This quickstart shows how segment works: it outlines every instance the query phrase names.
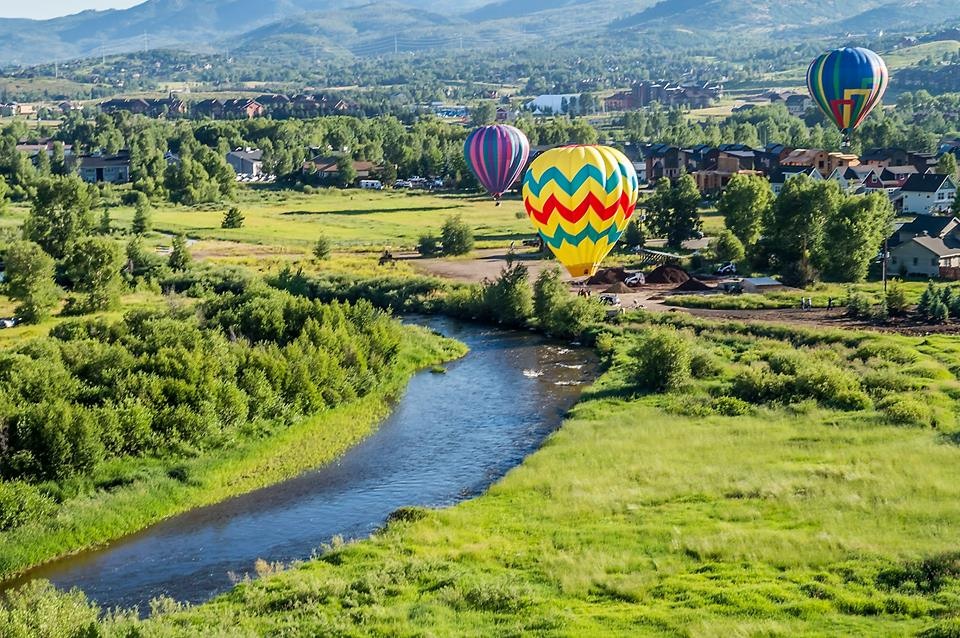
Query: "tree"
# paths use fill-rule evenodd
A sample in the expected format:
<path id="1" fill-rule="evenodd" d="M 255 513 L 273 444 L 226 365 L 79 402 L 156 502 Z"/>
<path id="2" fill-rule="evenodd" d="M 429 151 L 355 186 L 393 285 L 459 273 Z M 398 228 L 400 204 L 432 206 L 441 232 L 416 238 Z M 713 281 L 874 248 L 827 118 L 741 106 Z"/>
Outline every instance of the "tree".
<path id="1" fill-rule="evenodd" d="M 337 185 L 341 188 L 346 188 L 350 186 L 356 181 L 358 174 L 354 166 L 353 160 L 349 155 L 345 154 L 338 157 L 336 164 L 337 168 Z"/>
<path id="2" fill-rule="evenodd" d="M 122 280 L 120 274 L 123 263 L 123 253 L 119 245 L 109 238 L 89 236 L 78 240 L 73 246 L 66 263 L 66 271 L 75 291 L 86 294 L 86 298 L 82 300 L 79 306 L 82 310 L 88 312 L 108 309 L 116 305 L 119 297 Z"/>
<path id="3" fill-rule="evenodd" d="M 418 253 L 423 256 L 433 256 L 439 252 L 439 240 L 435 234 L 428 233 L 420 236 L 417 246 Z"/>
<path id="4" fill-rule="evenodd" d="M 680 248 L 683 242 L 693 237 L 702 225 L 699 215 L 699 204 L 702 198 L 693 176 L 684 173 L 673 188 L 672 197 L 672 213 L 666 225 L 666 233 L 667 245 L 674 248 Z"/>
<path id="5" fill-rule="evenodd" d="M 948 152 L 941 156 L 937 164 L 937 173 L 951 176 L 956 180 L 960 175 L 960 171 L 958 171 L 958 166 L 957 157 L 953 154 Z"/>
<path id="6" fill-rule="evenodd" d="M 221 227 L 225 229 L 238 229 L 242 227 L 245 218 L 238 207 L 234 206 L 229 209 L 225 214 L 221 224 Z"/>
<path id="7" fill-rule="evenodd" d="M 839 187 L 835 182 L 817 182 L 804 175 L 788 179 L 772 208 L 764 229 L 764 242 L 772 263 L 787 285 L 803 287 L 817 279 L 817 268 L 822 251 L 826 221 L 833 216 L 842 199 Z"/>
<path id="8" fill-rule="evenodd" d="M 169 267 L 173 270 L 178 271 L 183 271 L 188 269 L 191 263 L 192 259 L 187 243 L 187 237 L 182 233 L 175 236 L 172 243 L 172 250 L 168 262 Z"/>
<path id="9" fill-rule="evenodd" d="M 524 325 L 533 313 L 533 296 L 528 280 L 528 271 L 525 265 L 519 264 L 510 264 L 503 269 L 496 281 L 485 287 L 484 294 L 485 305 L 492 318 L 499 323 L 507 325 L 520 326 Z"/>
<path id="10" fill-rule="evenodd" d="M 640 343 L 631 353 L 633 360 L 633 379 L 641 388 L 652 391 L 675 391 L 681 389 L 690 380 L 692 355 L 689 337 L 673 328 L 655 328 L 648 331 Z"/>
<path id="11" fill-rule="evenodd" d="M 772 205 L 774 198 L 768 181 L 762 177 L 751 175 L 734 175 L 722 195 L 717 205 L 718 212 L 724 217 L 726 227 L 746 246 L 752 246 L 759 238 L 764 220 Z"/>
<path id="12" fill-rule="evenodd" d="M 31 212 L 24 225 L 24 238 L 37 243 L 49 254 L 58 260 L 67 254 L 69 246 L 81 237 L 92 231 L 94 224 L 90 211 L 91 197 L 87 186 L 78 176 L 69 176 L 64 178 L 46 178 L 39 181 Z"/>
<path id="13" fill-rule="evenodd" d="M 894 279 L 889 282 L 885 296 L 886 306 L 890 314 L 895 315 L 901 315 L 905 313 L 908 307 L 906 291 L 898 279 Z"/>
<path id="14" fill-rule="evenodd" d="M 6 212 L 7 207 L 8 195 L 9 188 L 7 182 L 1 174 L 0 176 L 0 215 Z"/>
<path id="15" fill-rule="evenodd" d="M 819 251 L 818 262 L 825 276 L 836 281 L 860 282 L 865 278 L 871 261 L 876 257 L 885 236 L 890 231 L 895 214 L 889 198 L 877 192 L 864 196 L 847 196 L 836 209 L 830 211 L 825 222 L 823 244 Z"/>
<path id="16" fill-rule="evenodd" d="M 108 207 L 104 205 L 98 225 L 98 233 L 102 235 L 107 235 L 111 234 L 111 215 Z"/>
<path id="17" fill-rule="evenodd" d="M 152 212 L 150 202 L 146 195 L 138 192 L 135 207 L 135 211 L 131 228 L 132 232 L 136 235 L 143 235 L 149 233 L 152 228 Z"/>
<path id="18" fill-rule="evenodd" d="M 710 243 L 710 247 L 711 251 L 717 260 L 721 262 L 739 262 L 743 260 L 745 256 L 744 246 L 738 238 L 730 230 L 724 229 Z"/>
<path id="19" fill-rule="evenodd" d="M 8 296 L 21 303 L 16 308 L 16 315 L 26 323 L 36 323 L 47 318 L 60 297 L 60 291 L 54 280 L 55 261 L 36 243 L 27 241 L 18 241 L 8 247 L 5 254 L 6 289 Z"/>
<path id="20" fill-rule="evenodd" d="M 471 110 L 471 119 L 472 125 L 476 127 L 491 124 L 495 121 L 496 115 L 496 105 L 491 101 L 485 100 L 480 102 Z"/>
<path id="21" fill-rule="evenodd" d="M 451 216 L 445 222 L 441 230 L 441 240 L 443 253 L 446 255 L 461 255 L 469 253 L 473 249 L 474 243 L 474 237 L 473 232 L 469 225 L 459 216 Z"/>
<path id="22" fill-rule="evenodd" d="M 623 236 L 623 244 L 626 249 L 642 248 L 645 244 L 646 239 L 641 222 L 636 215 L 629 220 Z"/>
<path id="23" fill-rule="evenodd" d="M 313 251 L 314 257 L 318 260 L 326 260 L 331 256 L 332 250 L 332 244 L 328 238 L 324 235 L 320 235 L 314 245 Z"/>

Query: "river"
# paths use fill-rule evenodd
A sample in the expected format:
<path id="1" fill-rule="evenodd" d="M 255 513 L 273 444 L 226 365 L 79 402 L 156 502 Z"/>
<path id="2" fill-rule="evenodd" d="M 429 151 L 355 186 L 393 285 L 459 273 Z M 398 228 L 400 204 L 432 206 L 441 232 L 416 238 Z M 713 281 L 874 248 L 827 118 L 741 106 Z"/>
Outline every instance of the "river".
<path id="1" fill-rule="evenodd" d="M 480 494 L 542 444 L 596 373 L 596 360 L 587 349 L 566 347 L 530 333 L 498 330 L 444 318 L 418 318 L 411 320 L 466 343 L 472 349 L 466 357 L 446 366 L 446 373 L 423 371 L 414 376 L 392 413 L 375 433 L 331 464 L 279 484 L 180 515 L 101 548 L 54 561 L 29 572 L 25 578 L 47 578 L 61 588 L 81 587 L 91 599 L 108 608 L 137 606 L 145 613 L 151 599 L 162 595 L 195 604 L 230 589 L 236 577 L 250 573 L 258 557 L 271 562 L 305 559 L 336 536 L 352 539 L 368 536 L 383 524 L 389 514 L 401 506 L 445 507 Z"/>

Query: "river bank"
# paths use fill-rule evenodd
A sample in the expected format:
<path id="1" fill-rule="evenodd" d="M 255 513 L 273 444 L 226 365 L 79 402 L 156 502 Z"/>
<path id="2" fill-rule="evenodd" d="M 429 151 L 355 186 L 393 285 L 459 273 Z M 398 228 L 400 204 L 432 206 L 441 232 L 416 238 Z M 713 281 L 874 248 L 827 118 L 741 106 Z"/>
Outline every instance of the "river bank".
<path id="1" fill-rule="evenodd" d="M 199 456 L 174 460 L 145 459 L 134 483 L 67 501 L 54 517 L 46 517 L 0 535 L 0 576 L 7 578 L 4 587 L 14 586 L 24 581 L 15 577 L 51 560 L 93 548 L 134 533 L 167 518 L 293 477 L 305 470 L 331 461 L 366 437 L 389 414 L 391 405 L 417 370 L 465 355 L 464 346 L 419 327 L 407 326 L 404 331 L 398 363 L 374 391 L 360 399 L 303 420 L 268 437 L 249 440 L 239 439 L 236 445 Z"/>

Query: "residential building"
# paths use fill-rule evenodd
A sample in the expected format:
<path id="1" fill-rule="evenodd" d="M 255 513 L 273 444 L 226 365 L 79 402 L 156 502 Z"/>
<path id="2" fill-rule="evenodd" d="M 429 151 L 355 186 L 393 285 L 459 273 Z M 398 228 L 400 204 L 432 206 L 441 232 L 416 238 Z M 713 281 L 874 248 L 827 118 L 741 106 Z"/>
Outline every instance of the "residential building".
<path id="1" fill-rule="evenodd" d="M 801 175 L 806 175 L 816 181 L 820 181 L 824 180 L 824 176 L 818 169 L 804 166 L 782 166 L 769 176 L 771 188 L 775 196 L 779 196 L 788 180 Z"/>
<path id="2" fill-rule="evenodd" d="M 899 191 L 899 206 L 901 214 L 913 214 L 928 215 L 944 213 L 950 210 L 957 196 L 957 185 L 956 180 L 953 176 L 931 173 L 910 175 Z"/>
<path id="3" fill-rule="evenodd" d="M 886 241 L 889 254 L 888 268 L 891 272 L 902 275 L 954 278 L 960 266 L 960 220 L 951 216 L 929 216 L 925 215 L 916 217 L 913 221 L 899 227 Z"/>
<path id="4" fill-rule="evenodd" d="M 780 162 L 782 166 L 796 166 L 816 168 L 822 175 L 828 175 L 838 168 L 845 169 L 850 166 L 856 166 L 860 164 L 860 159 L 855 155 L 836 152 L 829 152 L 818 149 L 796 149 L 785 156 Z"/>
<path id="5" fill-rule="evenodd" d="M 98 183 L 107 182 L 116 184 L 129 182 L 131 165 L 130 152 L 125 150 L 113 155 L 105 155 L 99 154 L 83 155 L 78 158 L 79 166 L 79 175 L 86 183 Z"/>
<path id="6" fill-rule="evenodd" d="M 658 144 L 645 147 L 643 151 L 646 165 L 646 174 L 648 182 L 653 183 L 662 178 L 675 179 L 679 177 L 685 168 L 686 162 L 684 151 L 676 147 L 665 144 Z"/>
<path id="7" fill-rule="evenodd" d="M 334 156 L 317 156 L 304 163 L 302 171 L 307 174 L 315 175 L 322 180 L 334 179 L 338 177 L 339 173 L 338 162 L 340 157 Z M 358 179 L 367 179 L 381 171 L 382 167 L 368 161 L 361 161 L 353 160 L 353 166 Z"/>
<path id="8" fill-rule="evenodd" d="M 797 117 L 803 117 L 813 104 L 812 100 L 808 95 L 802 94 L 792 94 L 786 98 L 785 103 L 789 113 Z"/>
<path id="9" fill-rule="evenodd" d="M 751 168 L 744 168 L 744 164 L 753 167 L 753 160 L 752 156 L 745 164 L 745 158 L 741 155 L 742 151 L 724 152 L 720 151 L 716 162 L 711 168 L 693 173 L 699 190 L 704 194 L 715 194 L 724 190 L 734 175 L 762 175 L 762 173 Z"/>
<path id="10" fill-rule="evenodd" d="M 248 148 L 239 148 L 227 154 L 226 159 L 227 161 L 238 175 L 257 177 L 263 176 L 263 152 L 259 149 Z"/>
<path id="11" fill-rule="evenodd" d="M 723 97 L 723 86 L 712 82 L 696 83 L 680 83 L 642 81 L 633 85 L 630 90 L 618 92 L 604 100 L 604 108 L 608 111 L 628 111 L 646 107 L 653 103 L 659 103 L 668 106 L 683 106 L 694 109 L 705 108 L 712 105 Z"/>
<path id="12" fill-rule="evenodd" d="M 867 151 L 860 158 L 861 163 L 872 167 L 881 168 L 886 168 L 890 166 L 901 166 L 907 164 L 909 158 L 908 154 L 904 149 L 896 148 L 875 148 Z"/>

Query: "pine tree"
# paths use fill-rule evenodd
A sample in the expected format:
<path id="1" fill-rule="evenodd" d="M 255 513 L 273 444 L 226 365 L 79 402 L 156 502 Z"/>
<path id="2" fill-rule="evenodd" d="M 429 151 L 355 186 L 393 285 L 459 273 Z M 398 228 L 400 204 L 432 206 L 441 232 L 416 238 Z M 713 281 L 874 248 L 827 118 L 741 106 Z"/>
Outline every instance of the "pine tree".
<path id="1" fill-rule="evenodd" d="M 172 251 L 169 257 L 168 264 L 170 268 L 176 271 L 182 271 L 188 269 L 192 260 L 187 243 L 186 237 L 183 233 L 174 237 L 172 245 Z"/>
<path id="2" fill-rule="evenodd" d="M 98 230 L 99 234 L 105 235 L 109 235 L 111 232 L 111 217 L 109 209 L 106 205 L 103 209 L 98 226 Z"/>
<path id="3" fill-rule="evenodd" d="M 225 229 L 237 229 L 241 228 L 245 219 L 239 208 L 234 206 L 227 211 L 220 226 Z"/>
<path id="4" fill-rule="evenodd" d="M 938 300 L 938 296 L 933 284 L 931 281 L 920 297 L 917 308 L 917 313 L 921 318 L 925 319 L 929 317 L 934 303 Z"/>
<path id="5" fill-rule="evenodd" d="M 151 209 L 149 201 L 147 197 L 139 192 L 135 208 L 135 212 L 132 223 L 132 232 L 137 235 L 142 235 L 150 232 L 152 228 Z"/>

